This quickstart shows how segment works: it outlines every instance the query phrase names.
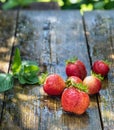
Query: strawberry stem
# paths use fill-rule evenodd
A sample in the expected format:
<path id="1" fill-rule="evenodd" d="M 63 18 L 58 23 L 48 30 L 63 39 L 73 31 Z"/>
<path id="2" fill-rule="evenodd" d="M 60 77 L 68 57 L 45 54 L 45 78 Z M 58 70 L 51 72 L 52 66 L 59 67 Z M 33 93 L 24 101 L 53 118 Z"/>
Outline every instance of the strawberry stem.
<path id="1" fill-rule="evenodd" d="M 48 75 L 47 71 L 46 73 L 42 73 L 38 78 L 38 81 L 39 85 L 43 85 Z"/>

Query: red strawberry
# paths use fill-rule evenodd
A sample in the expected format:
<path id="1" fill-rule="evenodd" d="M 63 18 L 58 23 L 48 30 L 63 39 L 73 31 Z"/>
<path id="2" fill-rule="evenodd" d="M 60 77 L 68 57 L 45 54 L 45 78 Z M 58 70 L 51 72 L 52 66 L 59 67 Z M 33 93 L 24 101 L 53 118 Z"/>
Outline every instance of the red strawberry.
<path id="1" fill-rule="evenodd" d="M 73 85 L 74 84 L 78 84 L 82 83 L 82 81 L 79 77 L 75 76 L 71 76 L 67 78 L 69 79 L 66 80 L 66 84 L 68 87 Z"/>
<path id="2" fill-rule="evenodd" d="M 82 78 L 81 73 L 81 72 L 78 66 L 73 63 L 68 63 L 66 67 L 66 73 L 68 77 L 71 76 L 76 76 L 80 78 Z"/>
<path id="3" fill-rule="evenodd" d="M 79 67 L 81 72 L 82 78 L 81 77 L 82 81 L 86 76 L 87 74 L 86 68 L 83 62 L 79 60 L 77 60 L 75 64 L 77 64 Z"/>
<path id="4" fill-rule="evenodd" d="M 54 96 L 60 95 L 63 91 L 65 87 L 65 83 L 61 76 L 57 74 L 52 74 L 48 76 L 45 81 L 43 87 L 44 91 L 49 95 L 56 95 Z"/>
<path id="5" fill-rule="evenodd" d="M 106 61 L 100 60 L 98 60 L 94 62 L 92 66 L 93 73 L 94 72 L 97 74 L 101 74 L 102 76 L 106 76 L 107 75 L 109 71 L 109 67 L 108 63 L 104 62 Z"/>
<path id="6" fill-rule="evenodd" d="M 74 60 L 70 59 L 72 60 L 67 61 L 66 69 L 66 73 L 68 77 L 71 76 L 76 76 L 83 80 L 86 76 L 87 74 L 86 68 L 83 62 L 79 60 L 73 59 Z"/>
<path id="7" fill-rule="evenodd" d="M 68 112 L 74 113 L 79 115 L 84 113 L 88 107 L 90 103 L 90 100 L 88 94 L 77 89 L 73 87 L 72 87 L 65 89 L 62 94 L 61 103 L 63 110 L 67 111 Z"/>
<path id="8" fill-rule="evenodd" d="M 86 87 L 87 85 L 88 93 L 88 94 L 92 94 L 90 95 L 98 93 L 100 91 L 102 83 L 101 84 L 101 80 L 94 76 L 87 76 L 83 81 L 83 83 Z"/>
<path id="9" fill-rule="evenodd" d="M 75 76 L 71 76 L 66 80 L 76 83 L 82 83 L 82 81 L 79 77 Z"/>

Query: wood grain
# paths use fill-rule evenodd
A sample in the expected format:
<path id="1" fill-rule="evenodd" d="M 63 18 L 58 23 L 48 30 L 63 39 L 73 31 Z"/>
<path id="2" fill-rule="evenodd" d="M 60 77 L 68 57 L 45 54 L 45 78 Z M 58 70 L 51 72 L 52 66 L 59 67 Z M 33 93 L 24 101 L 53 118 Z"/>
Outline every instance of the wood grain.
<path id="1" fill-rule="evenodd" d="M 110 71 L 107 77 L 103 82 L 102 85 L 102 89 L 99 94 L 99 101 L 101 116 L 102 116 L 103 128 L 105 130 L 113 130 L 114 128 L 114 77 L 114 38 L 114 11 L 93 11 L 95 12 L 91 12 L 85 13 L 84 17 L 85 21 L 86 31 L 87 38 L 90 50 L 89 49 L 91 56 L 92 62 L 93 62 L 98 59 L 104 59 L 108 60 L 111 64 L 110 67 Z"/>
<path id="2" fill-rule="evenodd" d="M 10 60 L 12 49 L 13 44 L 14 40 L 15 31 L 16 21 L 16 12 L 10 12 L 0 11 L 0 72 L 3 73 L 8 73 L 9 66 L 10 64 Z M 0 93 L 0 117 L 1 119 L 1 113 L 3 106 L 4 94 L 2 93 Z"/>
<path id="3" fill-rule="evenodd" d="M 35 11 L 21 11 L 19 14 L 18 24 L 16 38 L 15 46 L 20 48 L 21 52 L 22 59 L 31 60 L 35 60 L 41 68 L 41 71 L 47 71 L 50 73 L 57 73 L 61 75 L 65 79 L 67 78 L 65 72 L 65 61 L 74 56 L 80 57 L 78 58 L 83 61 L 87 67 L 88 75 L 90 71 L 90 63 L 87 48 L 86 42 L 83 29 L 82 17 L 78 11 L 39 11 L 41 12 Z M 51 97 L 47 95 L 43 92 L 42 86 L 34 85 L 21 85 L 16 82 L 15 85 L 14 90 L 9 91 L 5 97 L 7 103 L 4 110 L 4 114 L 2 128 L 3 129 L 12 130 L 10 129 L 21 130 L 70 130 L 101 130 L 101 126 L 98 108 L 96 98 L 96 96 L 92 97 L 90 106 L 84 114 L 80 116 L 75 115 L 67 113 L 63 111 L 60 102 L 60 97 Z"/>

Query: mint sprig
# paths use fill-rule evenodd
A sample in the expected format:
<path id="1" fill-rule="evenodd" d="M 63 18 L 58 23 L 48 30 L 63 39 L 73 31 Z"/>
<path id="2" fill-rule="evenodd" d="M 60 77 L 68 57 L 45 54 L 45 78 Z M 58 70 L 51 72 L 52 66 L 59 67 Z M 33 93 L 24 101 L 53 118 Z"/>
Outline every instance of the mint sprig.
<path id="1" fill-rule="evenodd" d="M 22 61 L 21 59 L 20 52 L 18 48 L 16 48 L 14 55 L 14 59 L 12 65 L 12 72 L 14 76 L 14 77 L 18 79 L 20 84 L 33 84 L 38 83 L 38 73 L 40 69 L 39 68 L 36 62 L 34 61 Z"/>
<path id="2" fill-rule="evenodd" d="M 39 68 L 36 62 L 34 61 L 22 61 L 21 58 L 20 52 L 18 48 L 17 47 L 14 53 L 13 61 L 11 66 L 12 74 L 8 73 L 7 74 L 3 73 L 0 73 L 0 92 L 3 92 L 12 88 L 13 87 L 13 83 L 14 79 L 18 79 L 19 83 L 22 84 L 34 84 L 38 83 L 38 73 L 40 69 Z"/>

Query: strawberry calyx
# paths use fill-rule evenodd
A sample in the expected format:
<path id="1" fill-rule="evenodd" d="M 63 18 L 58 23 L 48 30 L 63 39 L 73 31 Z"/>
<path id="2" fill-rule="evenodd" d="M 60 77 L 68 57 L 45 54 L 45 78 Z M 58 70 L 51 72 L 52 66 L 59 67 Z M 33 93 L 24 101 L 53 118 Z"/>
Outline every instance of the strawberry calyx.
<path id="1" fill-rule="evenodd" d="M 96 77 L 97 78 L 101 81 L 105 80 L 104 79 L 104 77 L 100 74 L 96 74 L 95 72 L 91 71 L 91 75 Z"/>
<path id="2" fill-rule="evenodd" d="M 66 87 L 70 87 L 71 86 L 76 88 L 80 90 L 80 91 L 87 92 L 88 92 L 87 86 L 83 85 L 83 83 L 76 83 L 73 81 L 69 79 L 67 80 L 66 81 Z"/>
<path id="3" fill-rule="evenodd" d="M 82 91 L 87 93 L 88 91 L 87 86 L 85 85 L 82 84 L 84 83 L 73 83 L 73 85 L 72 86 L 80 90 L 81 91 Z"/>
<path id="4" fill-rule="evenodd" d="M 109 66 L 109 65 L 112 63 L 107 60 L 102 60 L 103 62 Z"/>
<path id="5" fill-rule="evenodd" d="M 74 57 L 68 60 L 66 60 L 66 64 L 73 63 L 74 63 L 79 59 L 76 57 Z"/>
<path id="6" fill-rule="evenodd" d="M 73 83 L 73 81 L 69 79 L 67 79 L 65 83 L 66 85 L 66 87 L 68 87 L 72 85 Z"/>
<path id="7" fill-rule="evenodd" d="M 46 72 L 44 73 L 40 73 L 42 74 L 38 77 L 38 81 L 39 85 L 43 85 L 48 75 L 48 73 Z"/>

